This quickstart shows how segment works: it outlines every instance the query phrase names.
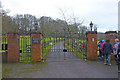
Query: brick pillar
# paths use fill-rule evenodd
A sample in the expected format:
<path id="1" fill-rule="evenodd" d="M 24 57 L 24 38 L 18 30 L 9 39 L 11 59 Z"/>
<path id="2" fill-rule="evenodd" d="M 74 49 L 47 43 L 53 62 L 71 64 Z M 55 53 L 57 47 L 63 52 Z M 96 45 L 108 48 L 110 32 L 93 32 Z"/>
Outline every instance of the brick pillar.
<path id="1" fill-rule="evenodd" d="M 38 33 L 34 34 L 36 33 L 32 34 L 32 47 L 31 45 L 32 51 L 32 61 L 41 61 L 41 34 L 36 34 Z"/>
<path id="2" fill-rule="evenodd" d="M 19 37 L 17 34 L 9 34 L 8 37 L 8 62 L 19 62 L 19 39 L 18 41 Z"/>
<path id="3" fill-rule="evenodd" d="M 112 44 L 113 47 L 115 43 L 115 39 L 117 38 L 117 32 L 115 31 L 108 31 L 106 32 L 105 33 L 105 40 L 109 39 L 111 44 Z M 111 58 L 114 59 L 114 54 L 112 54 Z"/>
<path id="4" fill-rule="evenodd" d="M 97 32 L 95 31 L 89 31 L 86 33 L 87 39 L 87 59 L 92 60 L 98 59 L 97 58 Z"/>

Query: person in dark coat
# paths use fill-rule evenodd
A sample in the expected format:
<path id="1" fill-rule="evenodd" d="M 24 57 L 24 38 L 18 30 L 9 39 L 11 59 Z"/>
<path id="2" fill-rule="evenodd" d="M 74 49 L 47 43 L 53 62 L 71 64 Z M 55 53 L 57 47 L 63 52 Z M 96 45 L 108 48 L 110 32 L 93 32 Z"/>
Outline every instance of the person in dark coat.
<path id="1" fill-rule="evenodd" d="M 106 40 L 105 44 L 103 46 L 104 59 L 104 64 L 107 65 L 107 61 L 109 66 L 111 65 L 110 59 L 111 61 L 111 53 L 113 53 L 113 49 L 112 44 L 111 44 L 109 39 L 107 40 Z"/>

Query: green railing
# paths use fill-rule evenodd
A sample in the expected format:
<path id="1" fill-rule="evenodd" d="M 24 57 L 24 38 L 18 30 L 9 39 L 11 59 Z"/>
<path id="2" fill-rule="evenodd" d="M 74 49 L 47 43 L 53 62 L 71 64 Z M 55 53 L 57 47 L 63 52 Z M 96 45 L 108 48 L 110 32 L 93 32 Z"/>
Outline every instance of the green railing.
<path id="1" fill-rule="evenodd" d="M 20 53 L 19 62 L 27 62 L 27 63 L 31 62 L 31 36 L 20 36 L 19 41 L 20 46 L 19 44 L 20 48 Z"/>
<path id="2" fill-rule="evenodd" d="M 0 52 L 5 53 L 6 53 L 7 49 L 8 39 L 6 34 L 4 34 L 0 37 L 2 37 L 2 42 L 0 43 L 1 45 Z"/>

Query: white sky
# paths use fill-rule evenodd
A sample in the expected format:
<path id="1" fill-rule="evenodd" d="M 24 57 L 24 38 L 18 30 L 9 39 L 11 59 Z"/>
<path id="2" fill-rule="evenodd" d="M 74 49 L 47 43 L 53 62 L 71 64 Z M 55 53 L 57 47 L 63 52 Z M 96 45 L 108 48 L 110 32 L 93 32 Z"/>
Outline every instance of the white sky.
<path id="1" fill-rule="evenodd" d="M 103 32 L 110 30 L 118 30 L 118 1 L 120 0 L 2 0 L 2 4 L 4 9 L 9 9 L 10 11 L 9 15 L 14 16 L 16 14 L 30 14 L 34 15 L 38 17 L 45 16 L 49 16 L 54 19 L 58 18 L 62 19 L 62 17 L 58 8 L 63 9 L 61 10 L 65 11 L 65 14 L 73 16 L 71 15 L 75 14 L 73 15 L 80 20 L 81 20 L 85 21 L 82 23 L 86 26 L 89 26 L 89 24 L 92 20 L 93 22 L 93 23 L 97 25 L 98 29 L 98 31 Z"/>

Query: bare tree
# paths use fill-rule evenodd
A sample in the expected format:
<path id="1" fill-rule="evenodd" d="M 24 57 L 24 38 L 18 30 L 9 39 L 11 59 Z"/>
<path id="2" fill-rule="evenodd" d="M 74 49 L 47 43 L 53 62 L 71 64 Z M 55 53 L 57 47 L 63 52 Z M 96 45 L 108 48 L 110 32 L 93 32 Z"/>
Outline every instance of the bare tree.
<path id="1" fill-rule="evenodd" d="M 8 15 L 6 14 L 10 12 L 10 10 L 8 9 L 4 10 L 3 7 L 1 0 L 0 2 L 0 13 L 2 13 L 2 15 Z"/>
<path id="2" fill-rule="evenodd" d="M 79 30 L 83 28 L 79 28 L 82 26 L 83 22 L 82 20 L 79 19 L 81 18 L 75 17 L 74 13 L 73 13 L 69 15 L 66 13 L 68 11 L 65 11 L 60 8 L 58 8 L 60 11 L 63 18 L 66 23 L 64 26 L 64 27 L 67 31 L 65 32 L 69 33 L 69 36 L 75 36 L 70 34 L 71 32 L 74 33 L 79 33 L 80 31 Z M 84 31 L 84 30 L 83 29 L 83 31 Z"/>
<path id="3" fill-rule="evenodd" d="M 34 31 L 35 22 L 37 21 L 36 17 L 29 14 L 25 14 L 23 15 L 19 14 L 14 17 L 15 22 L 18 26 L 18 28 L 21 34 L 22 33 L 29 33 L 31 31 L 29 30 Z"/>

